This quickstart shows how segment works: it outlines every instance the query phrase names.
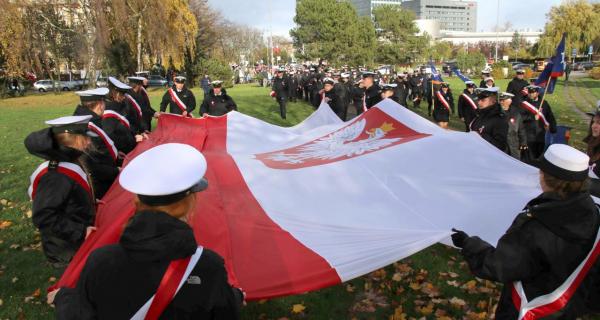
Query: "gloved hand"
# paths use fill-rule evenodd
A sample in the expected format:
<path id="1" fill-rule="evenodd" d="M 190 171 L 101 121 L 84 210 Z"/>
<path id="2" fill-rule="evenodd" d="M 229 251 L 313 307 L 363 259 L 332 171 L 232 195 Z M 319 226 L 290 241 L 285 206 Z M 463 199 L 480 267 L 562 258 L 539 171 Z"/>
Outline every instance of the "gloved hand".
<path id="1" fill-rule="evenodd" d="M 465 241 L 470 237 L 464 231 L 458 230 L 454 228 L 453 227 L 451 231 L 456 232 L 451 235 L 452 241 L 454 245 L 455 246 L 459 248 L 463 248 Z"/>

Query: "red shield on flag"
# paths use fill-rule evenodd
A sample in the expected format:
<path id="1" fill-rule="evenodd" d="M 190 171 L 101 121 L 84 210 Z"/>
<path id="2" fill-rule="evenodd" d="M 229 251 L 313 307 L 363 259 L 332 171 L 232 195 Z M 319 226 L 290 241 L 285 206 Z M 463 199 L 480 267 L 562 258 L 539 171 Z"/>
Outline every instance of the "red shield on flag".
<path id="1" fill-rule="evenodd" d="M 327 135 L 300 145 L 281 150 L 258 154 L 254 157 L 269 167 L 275 169 L 295 169 L 322 165 L 349 159 L 387 148 L 419 139 L 429 136 L 429 134 L 420 133 L 406 126 L 377 108 L 373 108 L 364 113 L 349 124 Z"/>

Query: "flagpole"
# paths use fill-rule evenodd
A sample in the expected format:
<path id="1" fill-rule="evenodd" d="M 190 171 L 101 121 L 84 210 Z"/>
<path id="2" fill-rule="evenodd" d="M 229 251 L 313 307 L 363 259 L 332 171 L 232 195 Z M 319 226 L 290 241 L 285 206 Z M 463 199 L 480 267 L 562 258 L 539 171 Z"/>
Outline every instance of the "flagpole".
<path id="1" fill-rule="evenodd" d="M 550 83 L 550 80 L 552 76 L 552 74 L 551 72 L 546 82 L 546 85 L 544 89 L 544 94 L 541 101 L 539 109 L 538 109 L 541 114 L 543 109 L 543 104 L 545 100 L 545 95 L 546 97 L 547 91 L 546 93 L 548 87 Z M 539 116 L 538 117 L 539 119 Z"/>

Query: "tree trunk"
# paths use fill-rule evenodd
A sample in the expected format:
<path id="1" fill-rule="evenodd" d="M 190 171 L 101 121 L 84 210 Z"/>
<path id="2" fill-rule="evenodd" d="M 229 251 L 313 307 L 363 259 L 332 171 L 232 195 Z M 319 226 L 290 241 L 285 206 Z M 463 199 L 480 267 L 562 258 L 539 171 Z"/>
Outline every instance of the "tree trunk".
<path id="1" fill-rule="evenodd" d="M 137 47 L 137 71 L 139 72 L 143 71 L 142 54 L 142 28 L 143 26 L 142 15 L 141 12 L 138 16 L 137 23 L 137 37 L 136 41 Z"/>

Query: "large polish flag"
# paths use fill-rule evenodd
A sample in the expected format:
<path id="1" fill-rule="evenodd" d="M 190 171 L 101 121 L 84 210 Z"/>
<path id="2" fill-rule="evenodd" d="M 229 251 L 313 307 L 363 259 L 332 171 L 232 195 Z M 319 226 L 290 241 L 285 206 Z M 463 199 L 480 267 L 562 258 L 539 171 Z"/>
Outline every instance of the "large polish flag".
<path id="1" fill-rule="evenodd" d="M 190 222 L 200 245 L 217 251 L 225 260 L 230 282 L 246 291 L 249 299 L 260 299 L 307 292 L 350 280 L 399 260 L 439 242 L 447 243 L 453 226 L 495 244 L 527 202 L 541 192 L 538 185 L 537 170 L 510 157 L 486 142 L 475 133 L 464 133 L 444 130 L 390 100 L 385 100 L 349 122 L 341 122 L 327 105 L 323 105 L 302 123 L 292 128 L 279 127 L 238 112 L 232 112 L 224 116 L 193 119 L 172 115 L 162 115 L 156 130 L 128 156 L 129 160 L 151 147 L 168 142 L 186 143 L 202 151 L 207 160 L 209 188 L 197 195 L 197 206 Z M 117 242 L 124 225 L 134 212 L 133 195 L 127 192 L 116 182 L 103 200 L 96 218 L 97 230 L 83 245 L 56 286 L 74 286 L 89 253 L 96 248 Z M 174 157 L 165 167 L 176 166 L 178 159 Z"/>

